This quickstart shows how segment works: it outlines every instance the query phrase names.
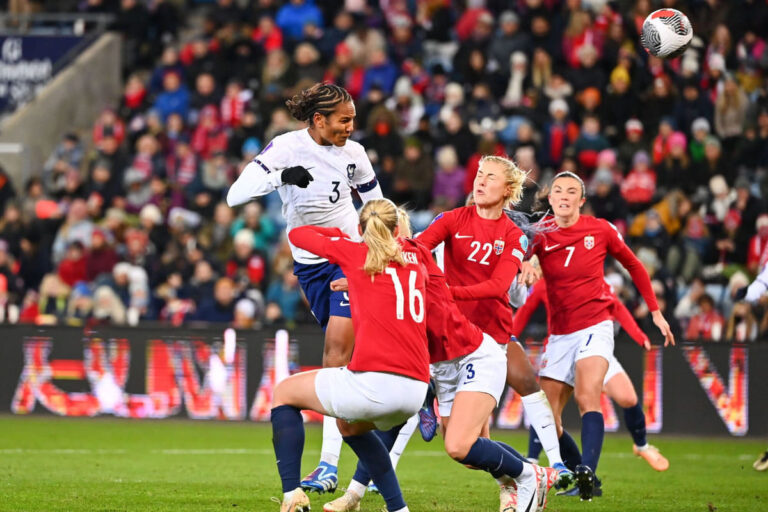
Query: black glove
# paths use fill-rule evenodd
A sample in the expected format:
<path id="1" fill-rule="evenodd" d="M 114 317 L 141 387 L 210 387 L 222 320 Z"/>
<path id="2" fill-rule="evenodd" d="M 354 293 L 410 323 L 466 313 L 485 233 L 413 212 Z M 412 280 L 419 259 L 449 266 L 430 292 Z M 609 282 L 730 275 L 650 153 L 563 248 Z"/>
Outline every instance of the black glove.
<path id="1" fill-rule="evenodd" d="M 306 188 L 313 179 L 313 178 L 307 169 L 302 166 L 295 166 L 287 168 L 282 171 L 281 178 L 283 183 L 297 186 L 301 188 Z"/>

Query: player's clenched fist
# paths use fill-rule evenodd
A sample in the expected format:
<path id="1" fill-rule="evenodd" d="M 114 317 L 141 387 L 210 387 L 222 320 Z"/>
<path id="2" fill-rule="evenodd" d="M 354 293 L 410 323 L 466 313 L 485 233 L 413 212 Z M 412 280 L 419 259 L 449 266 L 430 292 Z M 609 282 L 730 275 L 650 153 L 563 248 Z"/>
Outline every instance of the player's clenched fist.
<path id="1" fill-rule="evenodd" d="M 297 186 L 301 188 L 306 188 L 313 179 L 313 178 L 307 169 L 302 166 L 294 166 L 285 169 L 282 171 L 281 178 L 283 183 Z"/>

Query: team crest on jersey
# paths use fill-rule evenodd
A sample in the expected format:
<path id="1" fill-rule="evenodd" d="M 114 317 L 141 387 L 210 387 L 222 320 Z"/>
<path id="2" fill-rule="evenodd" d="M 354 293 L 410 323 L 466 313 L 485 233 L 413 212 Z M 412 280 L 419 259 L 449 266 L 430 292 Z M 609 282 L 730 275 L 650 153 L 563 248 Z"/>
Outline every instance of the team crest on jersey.
<path id="1" fill-rule="evenodd" d="M 494 251 L 496 255 L 498 255 L 502 254 L 503 250 L 504 250 L 505 244 L 504 240 L 499 239 L 494 242 Z"/>
<path id="2" fill-rule="evenodd" d="M 595 241 L 594 236 L 590 235 L 584 237 L 584 244 L 585 248 L 589 250 L 593 249 L 595 245 Z"/>
<path id="3" fill-rule="evenodd" d="M 356 169 L 356 165 L 353 163 L 347 165 L 347 175 L 350 180 L 354 177 L 354 174 Z"/>

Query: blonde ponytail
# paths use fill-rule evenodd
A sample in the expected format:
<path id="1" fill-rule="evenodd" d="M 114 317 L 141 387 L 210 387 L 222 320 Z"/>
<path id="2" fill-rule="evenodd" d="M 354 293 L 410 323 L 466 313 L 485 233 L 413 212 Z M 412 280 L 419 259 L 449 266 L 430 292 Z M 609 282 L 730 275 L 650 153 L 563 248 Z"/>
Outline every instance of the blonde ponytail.
<path id="1" fill-rule="evenodd" d="M 363 269 L 369 275 L 373 276 L 384 271 L 390 262 L 394 261 L 404 266 L 406 263 L 399 244 L 394 237 L 394 232 L 398 224 L 398 216 L 397 207 L 390 201 L 386 199 L 374 199 L 366 203 L 360 214 L 360 223 L 363 234 L 363 239 L 368 248 L 368 251 Z"/>
<path id="2" fill-rule="evenodd" d="M 399 236 L 407 238 L 411 238 L 413 234 L 412 232 L 412 228 L 408 212 L 402 207 L 397 207 L 398 222 L 399 232 Z"/>

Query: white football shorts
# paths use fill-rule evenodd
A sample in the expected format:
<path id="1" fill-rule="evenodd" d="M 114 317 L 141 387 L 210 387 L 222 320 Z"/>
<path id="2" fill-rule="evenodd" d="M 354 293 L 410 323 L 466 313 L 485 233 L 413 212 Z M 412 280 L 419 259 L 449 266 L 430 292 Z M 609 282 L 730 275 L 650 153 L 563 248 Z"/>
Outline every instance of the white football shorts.
<path id="1" fill-rule="evenodd" d="M 603 385 L 605 385 L 615 376 L 620 373 L 626 373 L 623 367 L 616 357 L 612 354 L 609 360 L 609 364 L 607 372 L 604 381 Z"/>
<path id="2" fill-rule="evenodd" d="M 362 421 L 373 422 L 379 430 L 388 430 L 405 422 L 420 409 L 426 396 L 428 383 L 404 376 L 380 372 L 357 372 L 342 368 L 326 368 L 318 371 L 315 382 L 315 390 L 319 400 L 329 415 L 349 422 Z"/>
<path id="3" fill-rule="evenodd" d="M 545 350 L 542 356 L 539 373 L 539 377 L 545 377 L 560 381 L 574 387 L 575 380 L 575 364 L 578 360 L 595 356 L 603 357 L 606 361 L 610 361 L 613 356 L 614 342 L 614 329 L 612 320 L 606 320 L 570 334 L 557 335 L 551 334 Z"/>
<path id="4" fill-rule="evenodd" d="M 455 395 L 460 391 L 484 392 L 492 396 L 496 401 L 497 405 L 505 386 L 507 365 L 506 352 L 493 338 L 484 333 L 481 345 L 473 352 L 461 357 L 432 364 L 431 368 L 435 386 L 438 403 L 438 409 L 441 416 L 450 416 Z"/>

